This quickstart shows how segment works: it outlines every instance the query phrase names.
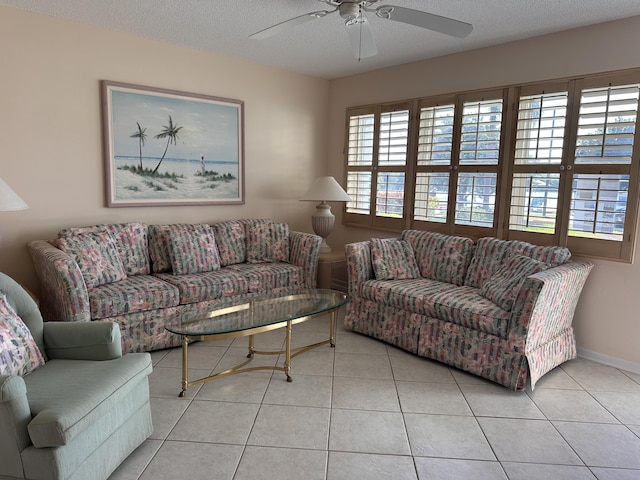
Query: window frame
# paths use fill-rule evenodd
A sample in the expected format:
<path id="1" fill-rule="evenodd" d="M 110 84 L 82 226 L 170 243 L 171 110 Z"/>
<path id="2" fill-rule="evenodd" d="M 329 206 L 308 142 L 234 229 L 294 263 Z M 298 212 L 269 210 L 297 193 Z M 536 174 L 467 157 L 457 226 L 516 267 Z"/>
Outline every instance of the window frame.
<path id="1" fill-rule="evenodd" d="M 624 71 L 530 83 L 490 89 L 439 95 L 392 103 L 346 108 L 346 137 L 348 142 L 350 117 L 356 114 L 374 113 L 374 160 L 370 170 L 372 174 L 372 191 L 376 191 L 376 171 L 398 171 L 397 167 L 383 167 L 377 164 L 380 113 L 403 109 L 409 109 L 408 146 L 406 163 L 402 169 L 405 173 L 403 218 L 386 218 L 375 215 L 375 194 L 370 197 L 372 211 L 369 215 L 347 212 L 347 204 L 343 208 L 343 225 L 398 232 L 409 228 L 477 238 L 489 236 L 510 240 L 521 240 L 540 245 L 566 245 L 574 255 L 633 263 L 634 258 L 639 206 L 640 150 L 640 100 L 636 113 L 631 162 L 627 164 L 583 163 L 575 162 L 578 122 L 583 90 L 629 85 L 640 85 L 640 69 Z M 582 174 L 623 174 L 629 177 L 622 240 L 611 240 L 570 235 L 569 228 L 574 176 Z M 516 163 L 515 158 L 519 108 L 521 97 L 567 91 L 567 101 L 560 163 Z M 555 227 L 554 233 L 536 232 L 510 228 L 514 174 L 559 173 Z M 502 114 L 498 162 L 494 165 L 462 165 L 460 161 L 460 149 L 463 107 L 464 103 L 502 97 Z M 489 227 L 456 223 L 455 216 L 458 176 L 464 172 L 496 173 L 496 186 L 493 225 Z M 454 105 L 454 117 L 450 164 L 418 164 L 421 126 L 421 113 L 423 108 Z M 418 174 L 448 172 L 449 180 L 445 221 L 431 221 L 415 218 L 415 194 Z M 362 167 L 355 168 L 348 163 L 348 146 L 345 141 L 345 179 L 350 172 L 367 170 Z M 428 206 L 422 210 L 428 212 Z"/>

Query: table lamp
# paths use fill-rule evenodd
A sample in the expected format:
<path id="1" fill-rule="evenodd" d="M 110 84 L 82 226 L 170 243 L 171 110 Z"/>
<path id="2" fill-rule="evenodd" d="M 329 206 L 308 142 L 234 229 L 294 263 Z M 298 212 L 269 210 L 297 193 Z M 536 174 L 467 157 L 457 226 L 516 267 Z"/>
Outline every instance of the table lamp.
<path id="1" fill-rule="evenodd" d="M 331 206 L 326 202 L 342 202 L 351 201 L 350 197 L 332 176 L 325 176 L 317 179 L 310 188 L 300 200 L 305 201 L 319 201 L 320 203 L 316 205 L 316 211 L 312 218 L 312 226 L 315 234 L 323 238 L 319 253 L 330 253 L 331 249 L 325 240 L 330 234 L 334 226 L 335 218 L 331 211 Z"/>
<path id="2" fill-rule="evenodd" d="M 28 206 L 15 192 L 4 180 L 0 178 L 0 211 L 10 211 L 23 210 L 28 208 Z"/>

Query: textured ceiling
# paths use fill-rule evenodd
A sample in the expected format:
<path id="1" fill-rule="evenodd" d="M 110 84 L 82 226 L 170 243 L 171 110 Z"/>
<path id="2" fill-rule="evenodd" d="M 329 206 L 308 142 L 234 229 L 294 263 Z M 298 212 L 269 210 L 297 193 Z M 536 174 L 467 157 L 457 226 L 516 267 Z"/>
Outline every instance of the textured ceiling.
<path id="1" fill-rule="evenodd" d="M 412 26 L 367 15 L 378 50 L 378 55 L 358 61 L 354 56 L 342 20 L 337 13 L 295 27 L 282 34 L 262 40 L 248 39 L 249 35 L 272 25 L 309 12 L 331 8 L 316 0 L 0 0 L 0 5 L 6 5 L 100 27 L 242 58 L 254 62 L 321 78 L 331 79 L 424 59 L 602 22 L 640 15 L 640 0 L 398 0 L 382 1 L 377 5 L 390 4 L 426 11 L 473 24 L 474 30 L 466 39 L 458 39 Z"/>

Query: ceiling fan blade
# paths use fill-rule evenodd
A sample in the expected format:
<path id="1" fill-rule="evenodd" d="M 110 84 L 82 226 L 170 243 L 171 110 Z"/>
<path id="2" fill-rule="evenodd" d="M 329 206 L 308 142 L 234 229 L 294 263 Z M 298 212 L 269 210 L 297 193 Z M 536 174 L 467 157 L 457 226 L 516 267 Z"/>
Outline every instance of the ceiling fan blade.
<path id="1" fill-rule="evenodd" d="M 464 38 L 468 36 L 473 29 L 472 25 L 468 23 L 437 15 L 413 9 L 389 5 L 386 5 L 373 9 L 378 17 L 413 25 L 441 33 L 459 38 Z"/>
<path id="2" fill-rule="evenodd" d="M 377 50 L 373 36 L 368 21 L 363 17 L 361 16 L 356 19 L 346 22 L 346 27 L 350 42 L 354 51 L 356 58 L 361 59 L 377 55 Z"/>
<path id="3" fill-rule="evenodd" d="M 257 32 L 248 37 L 252 39 L 264 39 L 280 33 L 288 29 L 315 19 L 324 17 L 333 11 L 322 10 L 302 15 L 285 21 L 272 26 Z"/>

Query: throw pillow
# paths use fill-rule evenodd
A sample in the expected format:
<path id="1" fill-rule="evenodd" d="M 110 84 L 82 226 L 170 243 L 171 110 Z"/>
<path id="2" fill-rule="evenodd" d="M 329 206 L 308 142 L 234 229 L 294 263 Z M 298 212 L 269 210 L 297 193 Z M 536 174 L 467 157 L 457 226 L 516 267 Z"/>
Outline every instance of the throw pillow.
<path id="1" fill-rule="evenodd" d="M 398 239 L 383 239 L 371 238 L 371 255 L 373 267 L 376 279 L 380 280 L 403 279 L 409 279 L 420 278 L 420 274 L 412 246 L 406 241 Z"/>
<path id="2" fill-rule="evenodd" d="M 14 310 L 7 300 L 5 294 L 0 292 L 0 375 L 17 375 L 24 376 L 44 365 L 45 361 L 30 331 Z"/>
<path id="3" fill-rule="evenodd" d="M 209 225 L 201 225 L 198 229 L 190 230 L 186 229 L 174 230 L 169 231 L 170 245 L 170 256 L 173 273 L 177 275 L 182 274 L 202 273 L 220 269 L 220 261 L 213 230 Z"/>
<path id="4" fill-rule="evenodd" d="M 130 223 L 112 224 L 103 224 L 87 227 L 72 227 L 61 230 L 58 234 L 58 238 L 61 238 L 82 233 L 93 233 L 106 231 L 112 234 L 127 276 L 142 275 L 146 275 L 150 273 L 150 265 L 149 254 L 147 244 L 147 227 L 143 224 L 135 222 Z"/>
<path id="5" fill-rule="evenodd" d="M 517 255 L 508 259 L 504 265 L 495 272 L 479 291 L 480 295 L 490 300 L 498 305 L 503 309 L 507 311 L 511 310 L 517 295 L 526 277 L 544 270 L 548 267 L 545 263 L 521 255 Z"/>
<path id="6" fill-rule="evenodd" d="M 247 250 L 246 243 L 246 235 L 245 226 L 239 221 L 227 221 L 216 223 L 213 227 L 220 258 L 221 265 L 225 266 L 242 263 L 246 261 Z"/>
<path id="7" fill-rule="evenodd" d="M 94 287 L 126 279 L 126 274 L 113 237 L 108 231 L 82 233 L 57 239 L 58 248 L 74 258 L 80 269 L 87 287 Z"/>
<path id="8" fill-rule="evenodd" d="M 276 262 L 288 262 L 289 258 L 289 226 L 285 223 L 278 223 L 270 222 L 258 223 L 247 226 L 247 263 Z"/>

